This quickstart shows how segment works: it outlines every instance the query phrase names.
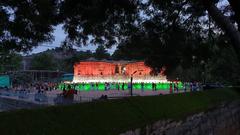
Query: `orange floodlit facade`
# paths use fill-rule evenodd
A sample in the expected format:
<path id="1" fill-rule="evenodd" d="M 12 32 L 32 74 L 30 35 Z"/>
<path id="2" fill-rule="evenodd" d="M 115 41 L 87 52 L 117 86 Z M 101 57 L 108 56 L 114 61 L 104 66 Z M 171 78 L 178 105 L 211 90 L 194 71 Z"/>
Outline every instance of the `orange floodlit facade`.
<path id="1" fill-rule="evenodd" d="M 130 82 L 131 75 L 134 79 L 133 82 L 136 83 L 144 82 L 148 83 L 155 82 L 167 82 L 166 76 L 160 74 L 156 76 L 152 76 L 151 73 L 152 69 L 149 67 L 145 65 L 143 61 L 138 62 L 128 61 L 102 61 L 90 60 L 88 61 L 84 61 L 76 63 L 75 62 L 74 69 L 74 76 L 73 83 L 81 83 L 110 82 L 123 82 L 125 83 Z"/>
<path id="2" fill-rule="evenodd" d="M 132 62 L 134 63 L 130 63 L 126 65 L 126 75 L 131 76 L 129 75 L 138 76 L 143 76 L 150 75 L 150 74 L 152 70 L 151 68 L 146 66 L 144 63 L 145 62 Z"/>
<path id="3" fill-rule="evenodd" d="M 115 64 L 110 63 L 106 62 L 79 62 L 74 65 L 74 75 L 77 76 L 99 76 L 114 75 L 115 73 Z"/>
<path id="4" fill-rule="evenodd" d="M 152 72 L 151 68 L 145 65 L 144 62 L 122 62 L 112 61 L 107 62 L 99 61 L 85 61 L 77 63 L 74 66 L 74 76 L 110 76 L 119 75 L 132 76 L 130 75 L 137 76 L 143 76 L 150 75 L 151 70 Z"/>

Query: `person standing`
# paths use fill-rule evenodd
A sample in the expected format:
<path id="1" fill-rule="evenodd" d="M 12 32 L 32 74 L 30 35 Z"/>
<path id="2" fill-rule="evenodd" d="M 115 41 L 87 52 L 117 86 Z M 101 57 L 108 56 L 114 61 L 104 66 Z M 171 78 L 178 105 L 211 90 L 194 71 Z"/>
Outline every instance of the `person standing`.
<path id="1" fill-rule="evenodd" d="M 187 89 L 187 85 L 186 81 L 183 85 L 184 92 L 186 93 Z"/>
<path id="2" fill-rule="evenodd" d="M 64 84 L 63 89 L 63 93 L 62 94 L 65 99 L 66 96 L 66 94 L 67 92 Z M 40 90 L 39 88 L 39 92 L 40 94 L 41 89 L 39 86 Z"/>
<path id="3" fill-rule="evenodd" d="M 190 92 L 194 91 L 193 90 L 193 84 L 194 83 L 190 82 Z"/>
<path id="4" fill-rule="evenodd" d="M 119 92 L 120 88 L 119 83 L 116 83 L 116 87 Z"/>
<path id="5" fill-rule="evenodd" d="M 196 91 L 196 82 L 193 82 L 192 87 L 192 91 Z"/>
<path id="6" fill-rule="evenodd" d="M 152 86 L 152 90 L 155 91 L 156 91 L 156 85 L 153 81 Z"/>
<path id="7" fill-rule="evenodd" d="M 196 82 L 196 91 L 200 91 L 200 86 L 199 82 Z"/>
<path id="8" fill-rule="evenodd" d="M 122 89 L 124 92 L 124 85 L 126 84 L 122 83 Z"/>
<path id="9" fill-rule="evenodd" d="M 96 84 L 96 91 L 98 91 L 98 83 L 96 82 L 95 86 Z"/>
<path id="10" fill-rule="evenodd" d="M 144 83 L 142 82 L 141 85 L 141 89 L 143 93 L 144 91 Z"/>
<path id="11" fill-rule="evenodd" d="M 175 86 L 175 90 L 178 94 L 178 83 L 176 81 Z"/>
<path id="12" fill-rule="evenodd" d="M 91 90 L 94 91 L 95 91 L 94 84 L 92 81 L 91 86 Z"/>
<path id="13" fill-rule="evenodd" d="M 170 89 L 169 90 L 171 95 L 173 93 L 172 88 L 172 83 L 170 83 Z"/>
<path id="14" fill-rule="evenodd" d="M 74 99 L 74 96 L 75 92 L 73 88 L 70 87 L 72 86 L 68 85 L 70 86 L 67 92 L 67 97 L 71 103 Z"/>
<path id="15" fill-rule="evenodd" d="M 107 90 L 107 83 L 105 81 L 104 86 L 106 92 Z"/>
<path id="16" fill-rule="evenodd" d="M 110 90 L 111 88 L 111 84 L 109 83 L 107 83 L 107 90 Z"/>
<path id="17" fill-rule="evenodd" d="M 130 90 L 132 86 L 131 87 L 131 83 L 128 83 L 128 89 Z"/>

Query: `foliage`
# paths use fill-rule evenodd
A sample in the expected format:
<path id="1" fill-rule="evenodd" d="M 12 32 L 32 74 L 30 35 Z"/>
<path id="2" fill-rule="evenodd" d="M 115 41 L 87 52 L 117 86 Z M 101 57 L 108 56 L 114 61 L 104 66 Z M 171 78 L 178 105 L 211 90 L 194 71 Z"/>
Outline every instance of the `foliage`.
<path id="1" fill-rule="evenodd" d="M 94 54 L 94 57 L 98 60 L 109 59 L 110 58 L 110 54 L 108 53 L 104 46 L 100 45 L 96 50 Z"/>
<path id="2" fill-rule="evenodd" d="M 31 64 L 31 69 L 36 70 L 59 70 L 67 72 L 73 72 L 73 67 L 76 62 L 80 62 L 80 61 L 89 59 L 90 58 L 94 58 L 99 60 L 108 59 L 110 58 L 110 54 L 107 51 L 103 46 L 99 46 L 94 53 L 89 50 L 85 51 L 78 51 L 70 49 L 71 50 L 68 49 L 58 48 L 54 50 L 51 50 L 47 51 L 37 54 L 33 55 L 33 58 Z"/>
<path id="3" fill-rule="evenodd" d="M 27 85 L 26 82 L 29 84 L 33 82 L 33 79 L 31 75 L 26 73 L 16 72 L 17 73 L 12 73 L 10 74 L 11 80 L 12 85 L 18 86 L 21 85 L 19 86 L 23 86 Z"/>
<path id="4" fill-rule="evenodd" d="M 112 45 L 116 43 L 115 38 L 117 38 L 124 34 L 128 35 L 132 31 L 137 27 L 133 25 L 137 15 L 137 8 L 139 1 L 137 0 L 123 0 L 119 1 L 113 0 L 90 0 L 86 1 L 72 0 L 66 0 L 60 4 L 60 15 L 62 18 L 62 23 L 64 24 L 64 28 L 68 35 L 66 40 L 68 43 L 79 44 L 79 45 L 88 43 L 85 41 L 90 40 L 88 36 L 93 36 L 91 42 L 95 44 L 97 43 L 104 44 L 108 46 Z"/>
<path id="5" fill-rule="evenodd" d="M 211 59 L 206 63 L 205 74 L 206 81 L 211 82 L 218 82 L 235 84 L 239 84 L 240 81 L 239 78 L 240 71 L 238 70 L 240 67 L 240 65 L 237 58 L 236 53 L 229 43 L 225 36 L 220 36 L 218 42 L 217 41 L 218 46 L 217 50 L 213 56 L 213 58 Z"/>
<path id="6" fill-rule="evenodd" d="M 209 4 L 212 5 L 220 1 L 218 0 L 211 0 L 213 1 L 203 0 L 199 1 L 193 0 L 160 0 L 162 1 L 154 0 L 149 0 L 145 1 L 139 0 L 123 0 L 119 1 L 113 0 L 90 0 L 86 1 L 72 0 L 66 0 L 62 1 L 56 0 L 43 0 L 39 1 L 33 0 L 34 1 L 24 0 L 20 1 L 10 0 L 0 2 L 0 32 L 1 42 L 0 50 L 9 51 L 7 50 L 25 51 L 29 50 L 40 43 L 53 40 L 52 39 L 53 26 L 59 24 L 63 24 L 67 35 L 65 42 L 71 45 L 80 45 L 87 44 L 89 40 L 95 44 L 99 43 L 108 46 L 124 41 L 125 41 L 140 29 L 145 30 L 140 26 L 146 20 L 150 20 L 154 22 L 159 22 L 159 24 L 154 23 L 155 27 L 154 29 L 159 29 L 181 23 L 191 23 L 187 27 L 192 28 L 196 31 L 203 28 L 193 24 L 202 19 L 198 18 L 206 15 L 206 8 Z M 239 9 L 237 8 L 240 2 L 233 0 L 228 0 L 234 13 L 232 18 L 238 25 L 239 21 Z M 146 31 L 149 27 L 145 27 Z M 164 17 L 164 20 L 159 19 Z"/>
<path id="7" fill-rule="evenodd" d="M 151 14 L 151 18 L 146 20 L 142 22 L 142 29 L 133 35 L 125 42 L 119 45 L 117 51 L 112 55 L 116 59 L 122 58 L 125 59 L 130 59 L 145 60 L 146 64 L 150 66 L 158 73 L 164 66 L 166 70 L 165 73 L 168 76 L 173 75 L 173 73 L 179 65 L 183 68 L 191 68 L 194 64 L 198 64 L 202 61 L 205 61 L 211 57 L 211 53 L 209 44 L 207 43 L 208 37 L 206 36 L 206 32 L 204 28 L 209 20 L 204 20 L 198 19 L 206 15 L 204 12 L 198 11 L 193 12 L 192 10 L 195 9 L 194 5 L 185 1 L 176 1 L 172 2 L 168 1 L 151 1 L 153 6 L 150 10 L 147 8 L 145 12 L 148 14 Z M 214 31 L 212 35 L 216 35 Z M 170 77 L 171 79 L 176 77 Z"/>
<path id="8" fill-rule="evenodd" d="M 240 8 L 239 10 L 240 5 L 240 1 L 232 0 L 228 0 L 228 1 L 230 4 L 232 8 L 232 9 L 234 12 L 232 15 L 233 21 L 235 21 L 236 22 L 238 26 L 238 30 L 240 31 Z"/>
<path id="9" fill-rule="evenodd" d="M 93 57 L 94 54 L 90 51 L 89 50 L 87 51 L 81 51 L 69 58 L 64 59 L 63 61 L 63 65 L 61 69 L 64 71 L 69 72 L 73 72 L 73 67 L 75 63 L 81 61 L 81 60 L 85 60 L 90 58 Z"/>
<path id="10" fill-rule="evenodd" d="M 56 65 L 57 63 L 54 58 L 52 54 L 45 53 L 41 53 L 33 57 L 32 61 L 31 62 L 31 69 L 34 70 L 60 70 L 58 69 L 57 69 Z"/>
<path id="11" fill-rule="evenodd" d="M 9 71 L 13 71 L 17 70 L 21 68 L 22 56 L 20 54 L 14 53 L 3 54 L 5 53 L 1 54 L 0 55 L 0 73 L 3 72 Z"/>
<path id="12" fill-rule="evenodd" d="M 231 56 L 222 55 L 214 52 L 213 46 L 220 45 L 214 41 L 210 41 L 210 37 L 215 40 L 225 31 L 231 41 L 239 61 L 240 57 L 239 45 L 240 33 L 236 30 L 235 23 L 239 28 L 240 22 L 239 20 L 240 12 L 239 8 L 240 2 L 236 0 L 228 0 L 230 8 L 226 7 L 221 9 L 214 6 L 221 0 L 148 0 L 144 1 L 140 0 L 78 0 L 43 0 L 39 1 L 35 0 L 23 0 L 19 1 L 13 0 L 2 0 L 0 3 L 0 51 L 6 54 L 16 51 L 27 51 L 43 42 L 48 42 L 52 40 L 53 25 L 62 24 L 67 36 L 63 44 L 67 46 L 75 45 L 79 46 L 91 43 L 101 45 L 95 54 L 97 59 L 107 59 L 108 57 L 103 48 L 108 47 L 116 44 L 120 44 L 118 51 L 113 55 L 114 59 L 127 59 L 146 60 L 146 64 L 151 66 L 157 72 L 166 67 L 166 74 L 172 78 L 186 73 L 193 76 L 188 78 L 194 79 L 204 77 L 207 72 L 217 75 L 218 73 L 214 73 L 209 71 L 205 71 L 205 66 L 215 65 L 209 69 L 220 71 L 217 66 L 224 67 L 223 60 L 217 59 L 217 63 L 214 63 L 215 59 L 221 57 L 226 58 Z M 49 60 L 45 63 L 50 63 L 51 69 L 56 69 L 63 66 L 63 65 L 53 67 L 54 63 Z M 79 58 L 76 57 L 65 61 L 71 64 Z M 231 18 L 231 22 L 225 15 L 227 15 Z M 44 67 L 36 68 L 37 69 L 44 69 Z M 211 22 L 212 18 L 216 23 Z M 71 68 L 67 66 L 67 71 Z M 217 23 L 220 28 L 216 27 Z"/>
<path id="13" fill-rule="evenodd" d="M 57 0 L 40 0 L 42 1 L 34 0 L 31 1 L 27 0 L 23 0 L 19 1 L 13 0 L 1 0 L 0 3 L 0 51 L 8 52 L 9 50 L 16 51 L 27 51 L 43 42 L 51 41 L 52 37 L 53 27 L 51 27 L 57 23 L 56 15 L 57 13 Z"/>

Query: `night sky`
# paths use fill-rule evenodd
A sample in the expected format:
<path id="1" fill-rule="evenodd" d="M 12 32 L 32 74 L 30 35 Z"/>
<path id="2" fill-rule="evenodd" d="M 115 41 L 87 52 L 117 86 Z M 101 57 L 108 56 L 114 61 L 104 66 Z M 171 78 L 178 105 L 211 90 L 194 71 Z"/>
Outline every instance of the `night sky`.
<path id="1" fill-rule="evenodd" d="M 51 43 L 46 43 L 42 44 L 39 46 L 33 49 L 34 50 L 30 53 L 36 53 L 44 51 L 48 49 L 52 49 L 56 47 L 59 47 L 62 41 L 65 39 L 66 35 L 64 32 L 63 28 L 62 30 L 62 25 L 59 25 L 55 27 L 55 30 L 53 34 L 55 38 L 53 42 Z M 84 51 L 88 50 L 95 51 L 95 49 L 98 47 L 95 45 L 87 45 L 89 46 L 79 47 L 75 48 L 80 51 L 80 50 Z M 228 5 L 229 4 L 228 1 L 224 0 L 223 0 L 219 2 L 217 6 L 220 7 L 224 5 Z M 117 46 L 112 47 L 114 48 L 108 49 L 108 52 L 112 54 L 115 51 L 116 47 Z"/>
<path id="2" fill-rule="evenodd" d="M 62 30 L 62 25 L 59 25 L 55 27 L 55 30 L 53 34 L 55 38 L 53 42 L 49 43 L 46 43 L 42 44 L 35 48 L 33 50 L 31 53 L 38 53 L 44 51 L 48 49 L 53 49 L 60 46 L 62 41 L 64 41 L 64 40 L 66 36 L 66 35 L 63 29 Z M 95 49 L 98 47 L 95 45 L 87 45 L 89 46 L 78 47 L 74 47 L 78 50 L 84 51 L 88 50 L 95 51 Z M 114 51 L 116 47 L 112 47 L 111 49 L 108 49 L 108 52 L 112 54 Z"/>

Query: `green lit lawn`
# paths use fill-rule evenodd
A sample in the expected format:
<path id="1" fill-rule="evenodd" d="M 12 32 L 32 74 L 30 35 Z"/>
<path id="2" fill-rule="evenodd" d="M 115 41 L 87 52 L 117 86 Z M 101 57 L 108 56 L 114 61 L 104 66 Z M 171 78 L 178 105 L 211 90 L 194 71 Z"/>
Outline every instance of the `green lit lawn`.
<path id="1" fill-rule="evenodd" d="M 98 83 L 98 85 L 94 84 L 86 83 L 84 84 L 71 84 L 71 88 L 73 88 L 79 91 L 90 91 L 92 89 L 100 91 L 104 91 L 105 90 L 105 86 L 104 83 Z M 169 90 L 170 88 L 170 83 L 157 83 L 156 86 L 156 90 Z M 146 83 L 143 85 L 144 91 L 151 91 L 153 90 L 152 85 L 152 83 Z M 140 83 L 134 83 L 133 86 L 133 90 L 142 90 L 142 84 Z M 70 84 L 60 84 L 58 87 L 58 89 L 63 90 L 65 86 L 66 91 L 68 89 L 68 85 Z M 129 90 L 128 85 L 126 82 L 124 85 L 125 86 L 121 86 L 124 84 L 120 83 L 119 85 L 119 89 L 122 90 L 122 87 L 124 87 L 124 90 Z M 111 84 L 110 87 L 111 90 L 117 90 L 117 84 Z M 179 82 L 178 85 L 178 89 L 183 89 L 183 83 Z"/>
<path id="2" fill-rule="evenodd" d="M 51 107 L 43 109 L 31 110 L 24 110 L 13 112 L 8 112 L 0 113 L 0 130 L 1 135 L 112 135 L 116 135 L 129 129 L 140 127 L 160 119 L 168 119 L 166 118 L 176 119 L 183 118 L 187 115 L 204 110 L 223 101 L 240 99 L 240 95 L 235 90 L 229 89 L 220 89 L 218 90 L 211 90 L 202 92 L 160 96 L 148 97 L 136 97 L 118 100 L 114 100 L 79 104 L 68 106 Z"/>

